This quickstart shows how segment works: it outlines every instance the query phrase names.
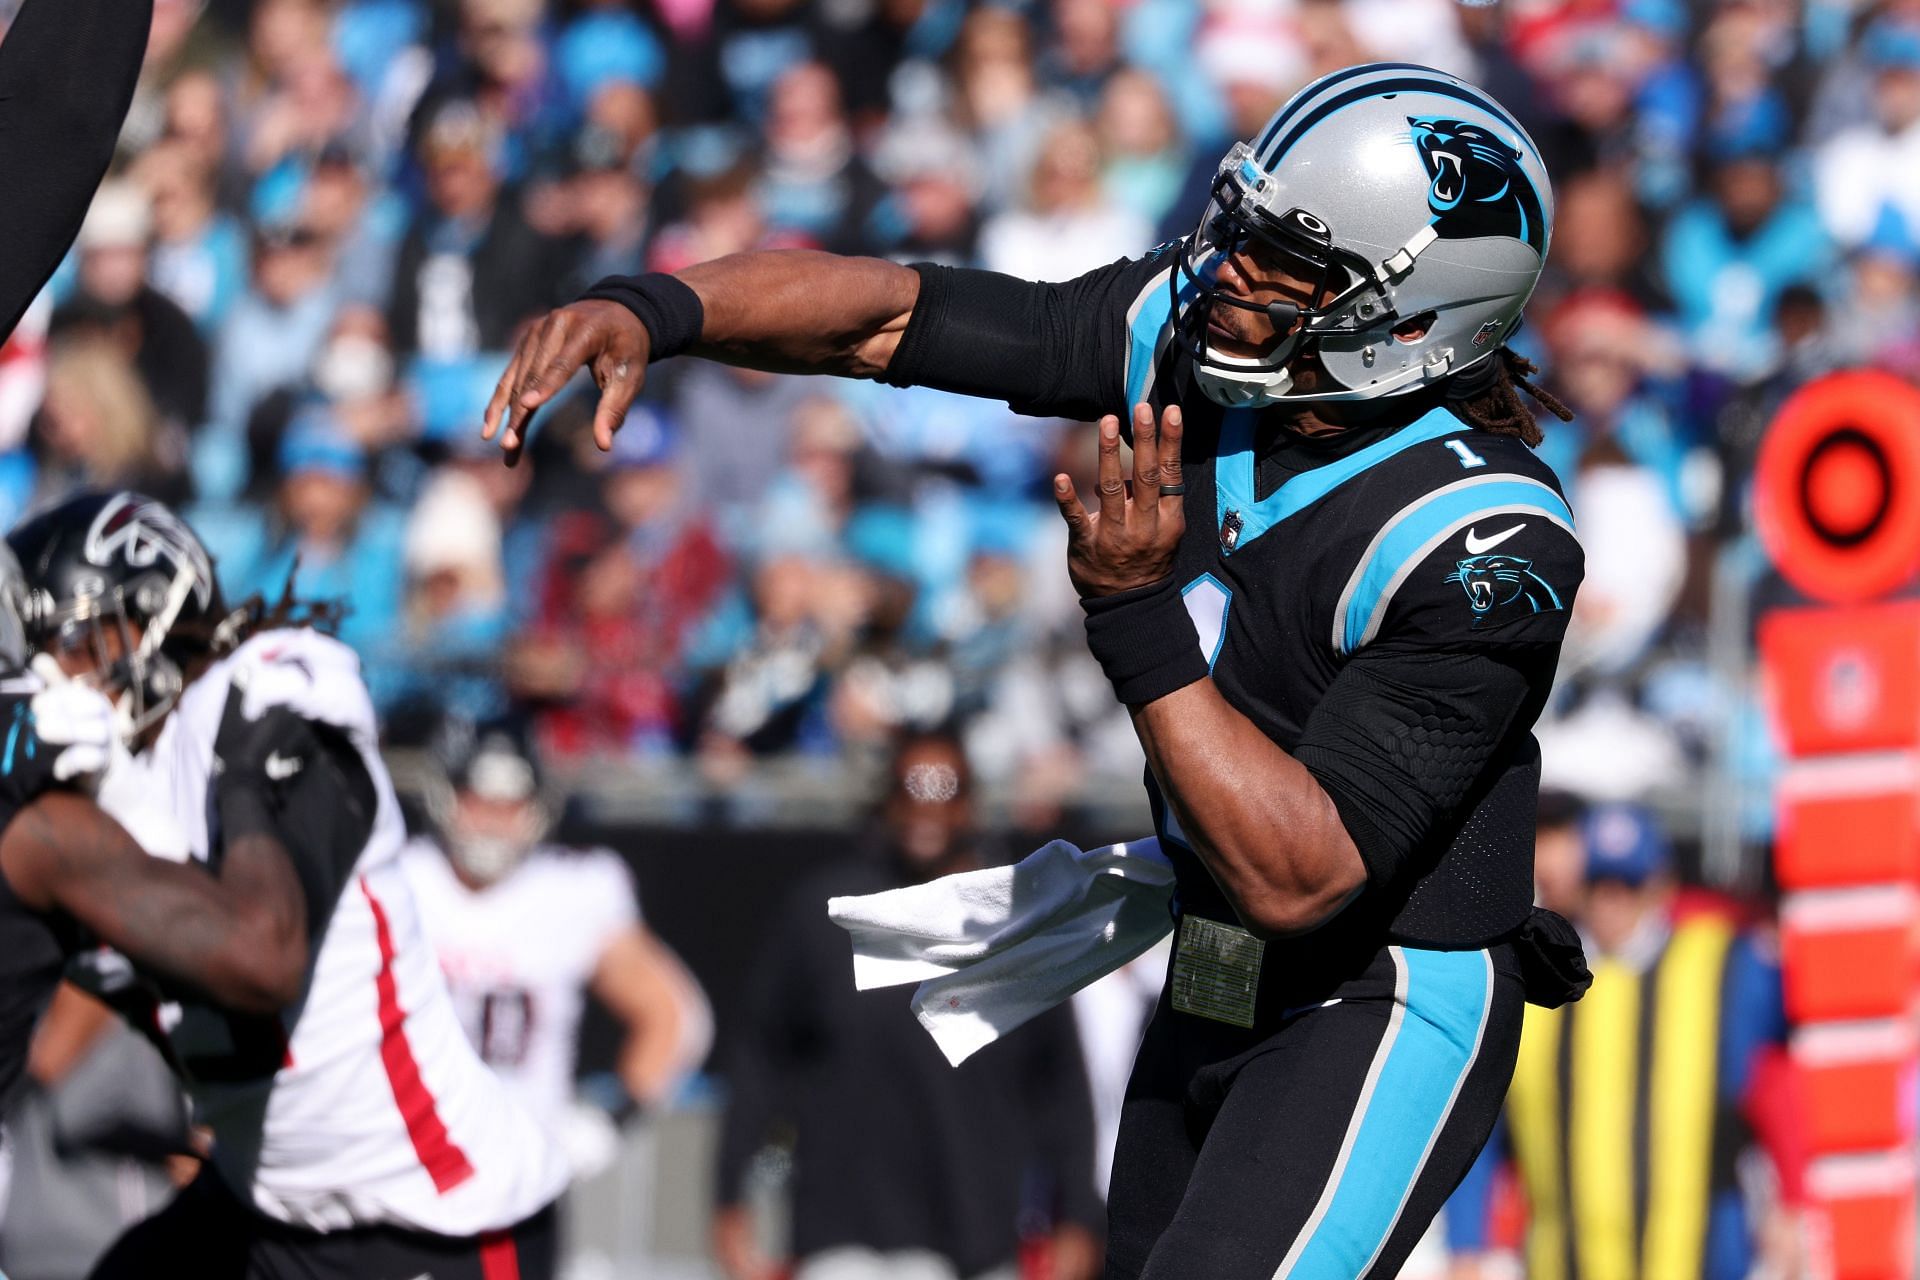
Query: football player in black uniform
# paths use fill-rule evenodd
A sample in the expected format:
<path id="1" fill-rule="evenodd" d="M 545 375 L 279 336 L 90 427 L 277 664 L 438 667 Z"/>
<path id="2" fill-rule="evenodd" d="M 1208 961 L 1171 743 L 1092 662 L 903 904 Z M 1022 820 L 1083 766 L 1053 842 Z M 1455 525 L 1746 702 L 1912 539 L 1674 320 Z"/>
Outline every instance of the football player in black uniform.
<path id="1" fill-rule="evenodd" d="M 602 388 L 594 431 L 606 448 L 650 361 L 683 352 L 764 368 L 835 373 L 1006 399 L 1019 412 L 1102 420 L 1097 510 L 1055 478 L 1091 646 L 1134 716 L 1160 839 L 1177 869 L 1179 918 L 1170 978 L 1131 1079 L 1111 1184 L 1109 1275 L 1346 1279 L 1393 1275 L 1484 1141 L 1510 1078 L 1525 997 L 1555 1003 L 1576 995 L 1585 969 L 1570 929 L 1531 907 L 1530 861 L 1540 755 L 1530 730 L 1546 698 L 1584 560 L 1554 475 L 1529 450 L 1540 430 L 1520 396 L 1532 367 L 1505 349 L 1546 260 L 1553 200 L 1539 152 L 1516 121 L 1481 90 L 1427 67 L 1373 63 L 1315 81 L 1223 160 L 1191 237 L 1061 284 L 1033 284 L 983 272 L 799 254 L 742 254 L 669 275 L 611 279 L 541 322 L 520 345 L 486 414 L 511 459 L 525 442 L 528 416 L 586 364 Z M 1124 418 L 1134 446 L 1130 483 L 1119 460 Z"/>

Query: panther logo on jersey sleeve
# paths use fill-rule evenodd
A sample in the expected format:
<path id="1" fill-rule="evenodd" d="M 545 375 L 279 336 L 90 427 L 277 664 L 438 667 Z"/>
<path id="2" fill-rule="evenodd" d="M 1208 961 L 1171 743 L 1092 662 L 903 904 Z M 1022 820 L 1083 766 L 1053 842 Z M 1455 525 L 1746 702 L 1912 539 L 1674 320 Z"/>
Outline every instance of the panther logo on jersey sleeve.
<path id="1" fill-rule="evenodd" d="M 1478 629 L 1545 612 L 1557 611 L 1565 607 L 1557 591 L 1533 570 L 1531 560 L 1504 554 L 1488 554 L 1461 559 L 1446 580 L 1461 584 L 1474 615 L 1473 628 Z"/>
<path id="2" fill-rule="evenodd" d="M 1408 117 L 1414 141 L 1431 181 L 1427 196 L 1435 232 L 1443 239 L 1467 239 L 1501 235 L 1521 240 L 1544 254 L 1546 225 L 1538 194 L 1520 166 L 1521 152 L 1480 125 L 1436 117 Z"/>

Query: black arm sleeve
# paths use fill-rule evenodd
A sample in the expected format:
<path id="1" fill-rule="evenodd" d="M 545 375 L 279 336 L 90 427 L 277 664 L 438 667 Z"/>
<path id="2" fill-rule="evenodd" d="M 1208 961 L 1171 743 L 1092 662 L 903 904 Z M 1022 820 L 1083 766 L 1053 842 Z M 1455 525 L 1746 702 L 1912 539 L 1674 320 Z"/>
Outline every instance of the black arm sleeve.
<path id="1" fill-rule="evenodd" d="M 1111 412 L 1126 416 L 1129 315 L 1144 289 L 1163 288 L 1168 262 L 1149 259 L 1122 260 L 1062 284 L 1037 283 L 983 270 L 914 264 L 922 280 L 917 302 L 883 380 L 896 386 L 918 385 L 1008 402 L 1015 413 L 1089 420 Z"/>
<path id="2" fill-rule="evenodd" d="M 152 0 L 27 0 L 0 45 L 0 173 L 8 187 L 0 210 L 0 340 L 7 336 L 65 255 L 111 158 L 139 76 L 152 15 Z"/>
<path id="3" fill-rule="evenodd" d="M 1542 644 L 1475 650 L 1365 649 L 1341 672 L 1311 715 L 1295 754 L 1333 801 L 1367 869 L 1370 886 L 1380 889 L 1397 881 L 1432 833 L 1458 810 L 1491 765 L 1506 761 L 1532 726 L 1551 682 L 1559 646 Z"/>
<path id="4" fill-rule="evenodd" d="M 222 770 L 214 788 L 222 841 L 260 830 L 271 835 L 289 852 L 306 901 L 308 937 L 317 944 L 371 832 L 377 808 L 377 792 L 363 761 L 346 736 L 332 726 L 304 719 L 283 707 L 271 707 L 256 720 L 248 720 L 240 711 L 241 692 L 233 691 L 215 746 Z"/>

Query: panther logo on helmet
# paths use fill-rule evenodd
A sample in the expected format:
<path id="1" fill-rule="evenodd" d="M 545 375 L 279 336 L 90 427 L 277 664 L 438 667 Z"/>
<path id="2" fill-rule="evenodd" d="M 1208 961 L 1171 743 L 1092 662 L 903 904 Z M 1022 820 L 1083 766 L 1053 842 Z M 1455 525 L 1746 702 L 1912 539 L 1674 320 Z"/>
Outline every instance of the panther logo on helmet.
<path id="1" fill-rule="evenodd" d="M 184 523 L 166 507 L 140 499 L 136 494 L 116 494 L 99 510 L 83 541 L 83 553 L 89 562 L 108 567 L 118 558 L 134 569 L 153 568 L 164 556 L 171 578 L 187 572 L 198 607 L 206 609 L 211 603 L 215 580 L 209 555 Z"/>
<path id="2" fill-rule="evenodd" d="M 1518 238 L 1544 254 L 1546 225 L 1538 195 L 1520 166 L 1521 152 L 1480 125 L 1437 117 L 1408 117 L 1415 143 L 1431 181 L 1427 195 L 1436 233 L 1447 240 L 1494 236 Z"/>

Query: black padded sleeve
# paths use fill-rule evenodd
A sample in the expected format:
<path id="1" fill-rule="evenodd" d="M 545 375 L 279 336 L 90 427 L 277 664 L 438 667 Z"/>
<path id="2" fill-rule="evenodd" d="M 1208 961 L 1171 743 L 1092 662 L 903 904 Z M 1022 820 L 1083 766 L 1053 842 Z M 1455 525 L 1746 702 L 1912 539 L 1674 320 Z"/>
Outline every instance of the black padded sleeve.
<path id="1" fill-rule="evenodd" d="M 240 691 L 232 692 L 215 748 L 222 767 L 214 788 L 223 841 L 244 830 L 262 830 L 276 837 L 292 859 L 306 899 L 310 939 L 319 939 L 371 834 L 377 807 L 377 793 L 366 766 L 347 737 L 335 727 L 300 717 L 284 707 L 272 707 L 251 721 L 240 713 Z"/>
<path id="2" fill-rule="evenodd" d="M 139 76 L 152 16 L 152 0 L 27 0 L 0 43 L 0 172 L 8 191 L 0 210 L 0 339 L 5 339 L 68 250 L 111 158 Z"/>
<path id="3" fill-rule="evenodd" d="M 1143 290 L 1166 271 L 1168 263 L 1153 259 L 1121 260 L 1064 283 L 1037 283 L 982 270 L 914 263 L 922 280 L 918 300 L 883 380 L 895 386 L 919 385 L 1007 402 L 1017 414 L 1091 420 L 1111 412 L 1125 416 L 1130 312 Z"/>
<path id="4" fill-rule="evenodd" d="M 1336 678 L 1310 718 L 1294 755 L 1330 795 L 1366 867 L 1371 886 L 1381 889 L 1397 881 L 1435 831 L 1456 812 L 1490 768 L 1504 767 L 1520 739 L 1529 733 L 1551 684 L 1558 645 L 1535 645 L 1476 650 L 1441 650 L 1383 646 L 1363 650 Z"/>

